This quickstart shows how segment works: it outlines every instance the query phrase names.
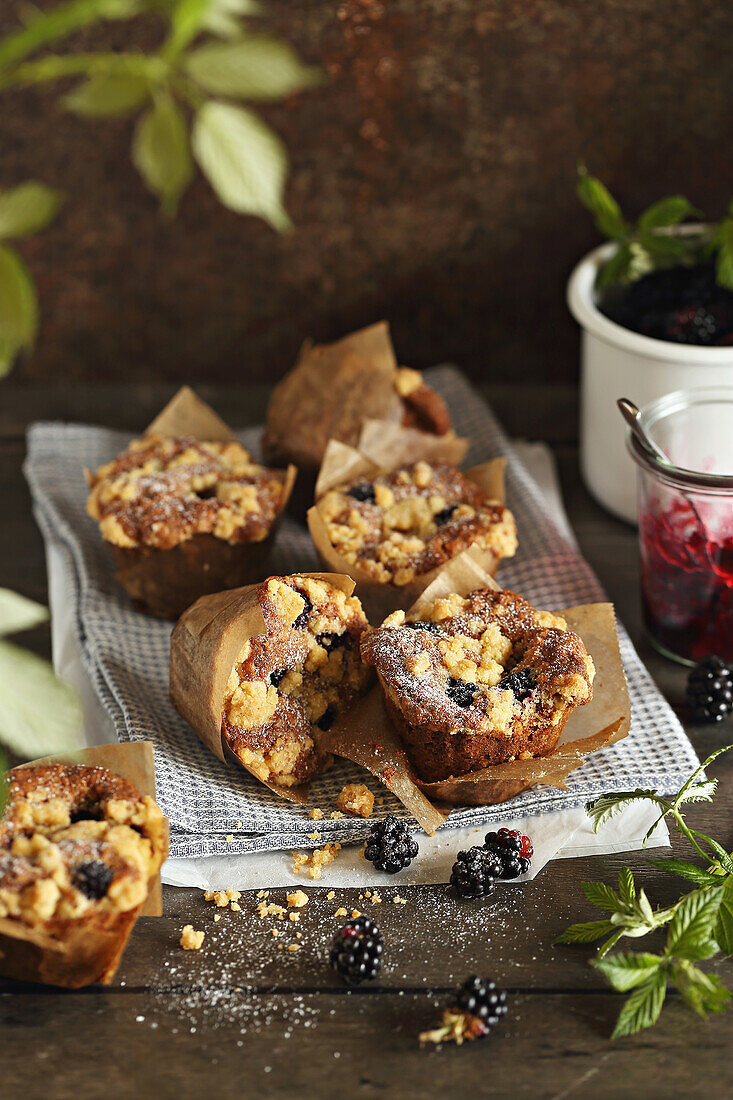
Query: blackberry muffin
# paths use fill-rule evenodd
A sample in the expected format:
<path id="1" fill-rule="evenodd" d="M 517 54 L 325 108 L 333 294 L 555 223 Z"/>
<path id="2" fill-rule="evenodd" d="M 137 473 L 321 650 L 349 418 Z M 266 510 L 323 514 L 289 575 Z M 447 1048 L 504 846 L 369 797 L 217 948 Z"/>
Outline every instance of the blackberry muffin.
<path id="1" fill-rule="evenodd" d="M 109 981 L 167 852 L 167 824 L 152 798 L 142 796 L 135 786 L 104 768 L 55 764 L 18 768 L 10 773 L 7 805 L 0 823 L 0 973 L 75 987 L 95 981 Z"/>
<path id="2" fill-rule="evenodd" d="M 388 711 L 419 777 L 429 783 L 513 760 L 547 755 L 554 749 L 573 709 L 590 701 L 595 669 L 581 639 L 569 629 L 561 617 L 534 609 L 525 599 L 509 591 L 478 589 L 464 597 L 452 594 L 421 607 L 417 618 L 398 610 L 361 640 L 362 658 L 376 669 Z"/>
<path id="3" fill-rule="evenodd" d="M 259 603 L 267 633 L 247 639 L 239 652 L 226 684 L 221 724 L 223 740 L 246 768 L 264 782 L 290 788 L 308 781 L 330 764 L 332 758 L 320 748 L 320 736 L 333 725 L 338 716 L 365 690 L 371 671 L 362 664 L 358 642 L 368 625 L 359 600 L 322 579 L 301 575 L 270 578 L 258 587 Z"/>
<path id="4" fill-rule="evenodd" d="M 132 442 L 120 456 L 88 476 L 90 491 L 86 512 L 97 521 L 103 538 L 110 547 L 120 570 L 117 577 L 142 611 L 165 617 L 176 617 L 200 595 L 245 583 L 262 573 L 275 523 L 286 502 L 293 474 L 257 466 L 237 440 L 211 442 L 154 433 Z"/>
<path id="5" fill-rule="evenodd" d="M 421 461 L 376 475 L 372 480 L 359 480 L 333 488 L 324 494 L 316 505 L 333 549 L 350 565 L 359 569 L 370 581 L 402 587 L 441 566 L 472 546 L 488 551 L 493 559 L 493 572 L 502 558 L 512 556 L 517 548 L 516 526 L 511 512 L 499 502 L 488 498 L 483 489 L 454 467 Z"/>

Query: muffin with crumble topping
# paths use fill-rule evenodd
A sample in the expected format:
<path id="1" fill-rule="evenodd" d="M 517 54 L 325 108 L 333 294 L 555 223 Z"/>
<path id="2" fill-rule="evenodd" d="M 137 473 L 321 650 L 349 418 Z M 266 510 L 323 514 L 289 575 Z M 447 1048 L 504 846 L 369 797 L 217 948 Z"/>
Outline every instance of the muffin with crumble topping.
<path id="1" fill-rule="evenodd" d="M 129 936 L 167 852 L 167 824 L 155 802 L 148 796 L 143 797 L 133 784 L 102 767 L 53 764 L 17 768 L 10 773 L 7 805 L 0 823 L 0 974 L 74 987 L 97 981 L 110 981 Z"/>
<path id="2" fill-rule="evenodd" d="M 89 476 L 88 514 L 97 521 L 103 538 L 110 547 L 118 567 L 118 579 L 140 610 L 156 616 L 175 618 L 200 595 L 249 582 L 262 574 L 276 523 L 286 503 L 294 473 L 269 469 L 256 464 L 239 441 L 204 441 L 191 437 L 174 437 L 155 432 L 132 442 L 122 454 Z"/>
<path id="3" fill-rule="evenodd" d="M 574 708 L 590 702 L 595 669 L 582 641 L 559 616 L 536 609 L 514 592 L 481 588 L 464 597 L 453 593 L 420 607 L 418 616 L 397 611 L 361 640 L 363 660 L 375 668 L 384 696 L 386 707 L 419 777 L 426 782 L 438 781 L 513 760 L 543 756 L 553 751 Z"/>
<path id="4" fill-rule="evenodd" d="M 405 587 L 439 568 L 465 550 L 475 547 L 485 552 L 488 571 L 494 572 L 502 558 L 512 556 L 517 548 L 516 526 L 511 512 L 499 501 L 491 499 L 480 486 L 455 467 L 421 461 L 334 487 L 322 495 L 315 506 L 334 552 L 364 578 L 375 583 Z"/>

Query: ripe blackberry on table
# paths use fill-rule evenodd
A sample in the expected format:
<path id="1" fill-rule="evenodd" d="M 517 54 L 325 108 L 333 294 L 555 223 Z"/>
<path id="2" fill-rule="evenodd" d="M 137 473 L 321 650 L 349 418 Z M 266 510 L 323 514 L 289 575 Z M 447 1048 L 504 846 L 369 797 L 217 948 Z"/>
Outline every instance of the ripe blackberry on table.
<path id="1" fill-rule="evenodd" d="M 418 853 L 418 845 L 411 835 L 407 823 L 390 814 L 384 819 L 374 824 L 367 840 L 364 854 L 366 859 L 374 864 L 375 868 L 390 874 L 398 873 L 408 866 Z"/>
<path id="2" fill-rule="evenodd" d="M 472 975 L 464 981 L 443 1013 L 441 1026 L 437 1029 L 422 1033 L 419 1038 L 421 1043 L 429 1042 L 440 1043 L 446 1041 L 454 1041 L 458 1044 L 486 1037 L 490 1031 L 507 1012 L 505 992 L 497 989 L 494 982 Z"/>
<path id="3" fill-rule="evenodd" d="M 487 833 L 484 842 L 485 849 L 493 855 L 499 863 L 500 869 L 496 877 L 506 880 L 516 878 L 528 872 L 531 866 L 531 858 L 533 854 L 533 846 L 530 838 L 522 834 L 517 830 L 503 828 L 495 832 Z"/>
<path id="4" fill-rule="evenodd" d="M 723 721 L 733 710 L 733 668 L 717 656 L 707 656 L 688 675 L 686 699 L 694 721 L 710 723 Z"/>
<path id="5" fill-rule="evenodd" d="M 334 937 L 330 952 L 330 967 L 340 973 L 348 984 L 355 985 L 365 980 L 373 980 L 377 975 L 381 967 L 384 947 L 383 938 L 376 923 L 366 916 L 361 916 L 345 923 Z"/>
<path id="6" fill-rule="evenodd" d="M 475 846 L 467 850 L 459 851 L 450 876 L 450 883 L 462 897 L 472 899 L 486 897 L 493 891 L 496 879 L 501 871 L 501 864 L 495 854 L 483 847 Z"/>

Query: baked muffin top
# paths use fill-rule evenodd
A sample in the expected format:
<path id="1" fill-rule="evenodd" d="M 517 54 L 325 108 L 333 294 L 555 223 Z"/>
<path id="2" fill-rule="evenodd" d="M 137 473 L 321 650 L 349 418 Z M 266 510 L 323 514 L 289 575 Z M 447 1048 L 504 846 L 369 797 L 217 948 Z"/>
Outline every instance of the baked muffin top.
<path id="1" fill-rule="evenodd" d="M 66 765 L 38 765 L 11 771 L 6 809 L 0 821 L 0 916 L 52 931 L 67 921 L 82 918 L 93 910 L 112 913 L 126 912 L 142 903 L 148 894 L 149 879 L 159 871 L 166 849 L 163 815 L 153 799 L 142 796 L 135 786 L 104 768 Z"/>
<path id="2" fill-rule="evenodd" d="M 590 701 L 595 667 L 581 640 L 559 616 L 536 609 L 515 592 L 478 589 L 463 597 L 452 593 L 423 608 L 419 618 L 406 619 L 404 611 L 395 611 L 376 629 L 363 637 L 361 647 L 364 660 L 376 668 L 382 686 L 410 725 L 423 725 L 444 733 L 510 733 L 523 711 L 533 710 L 547 716 Z"/>
<path id="3" fill-rule="evenodd" d="M 333 547 L 350 564 L 356 565 L 374 580 L 401 586 L 443 564 L 474 544 L 495 554 L 497 559 L 513 555 L 517 545 L 515 522 L 511 512 L 500 503 L 489 499 L 481 488 L 454 467 L 420 461 L 379 475 L 370 481 L 362 480 L 336 487 L 323 495 L 317 504 Z"/>
<path id="4" fill-rule="evenodd" d="M 199 534 L 208 534 L 231 543 L 261 541 L 267 537 L 280 510 L 284 487 L 285 473 L 256 465 L 240 442 L 203 442 L 190 437 L 178 438 L 157 434 L 152 434 L 132 442 L 124 452 L 88 477 L 90 489 L 86 512 L 98 522 L 104 539 L 120 547 L 134 548 L 141 545 L 169 549 Z"/>
<path id="5" fill-rule="evenodd" d="M 371 673 L 360 661 L 359 638 L 368 625 L 359 600 L 322 579 L 301 575 L 270 578 L 259 586 L 258 596 L 267 631 L 244 642 L 227 682 L 222 717 L 222 731 L 226 741 L 243 763 L 260 779 L 288 787 L 308 779 L 325 764 L 318 744 L 320 734 L 331 727 L 342 709 L 350 704 L 365 688 Z"/>

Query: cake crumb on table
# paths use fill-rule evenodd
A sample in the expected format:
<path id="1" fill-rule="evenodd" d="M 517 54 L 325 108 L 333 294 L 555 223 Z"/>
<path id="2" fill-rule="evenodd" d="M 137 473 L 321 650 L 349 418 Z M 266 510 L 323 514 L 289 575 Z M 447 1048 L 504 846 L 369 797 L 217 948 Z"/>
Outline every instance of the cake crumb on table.
<path id="1" fill-rule="evenodd" d="M 276 916 L 281 920 L 283 919 L 286 912 L 285 908 L 275 903 L 267 903 L 266 901 L 262 901 L 257 906 L 257 911 L 260 917 L 264 919 L 270 916 Z"/>
<path id="2" fill-rule="evenodd" d="M 296 912 L 290 912 L 289 917 L 290 921 L 293 922 L 298 922 L 300 919 L 300 914 Z"/>
<path id="3" fill-rule="evenodd" d="M 394 895 L 392 900 L 395 905 L 403 905 L 407 903 L 407 899 L 403 898 L 398 895 Z"/>
<path id="4" fill-rule="evenodd" d="M 329 818 L 335 820 L 342 818 L 345 815 L 341 811 L 336 810 L 329 813 Z"/>
<path id="5" fill-rule="evenodd" d="M 309 811 L 309 815 L 310 819 L 315 820 L 319 820 L 323 819 L 324 815 L 322 810 L 314 807 Z"/>
<path id="6" fill-rule="evenodd" d="M 199 950 L 204 942 L 205 934 L 204 930 L 196 930 L 190 924 L 183 927 L 180 939 L 180 946 L 185 950 Z"/>
<path id="7" fill-rule="evenodd" d="M 343 917 L 349 915 L 345 907 L 339 907 L 334 914 L 335 917 Z"/>
<path id="8" fill-rule="evenodd" d="M 327 893 L 327 895 L 326 896 L 328 900 L 332 900 L 335 896 L 335 891 L 331 890 Z"/>
<path id="9" fill-rule="evenodd" d="M 288 893 L 286 897 L 288 907 L 301 908 L 308 904 L 309 899 L 307 894 L 299 889 L 291 893 Z"/>
<path id="10" fill-rule="evenodd" d="M 290 952 L 296 952 L 301 949 L 301 945 L 297 943 L 292 943 L 287 946 L 287 950 Z"/>
<path id="11" fill-rule="evenodd" d="M 351 917 L 352 919 L 356 919 L 362 915 L 361 911 L 357 909 L 353 909 L 351 913 Z"/>
<path id="12" fill-rule="evenodd" d="M 298 852 L 294 853 L 293 873 L 297 875 L 305 868 L 310 876 L 313 880 L 321 877 L 323 867 L 333 861 L 341 848 L 341 844 L 337 842 L 326 843 L 322 848 L 314 850 L 310 855 Z"/>
<path id="13" fill-rule="evenodd" d="M 371 816 L 374 806 L 374 796 L 366 785 L 353 783 L 345 785 L 339 794 L 337 801 L 338 809 L 354 816 L 367 817 Z"/>
<path id="14" fill-rule="evenodd" d="M 234 901 L 232 901 L 230 905 L 231 912 L 232 911 L 238 912 L 241 911 L 241 907 L 238 902 Z"/>

